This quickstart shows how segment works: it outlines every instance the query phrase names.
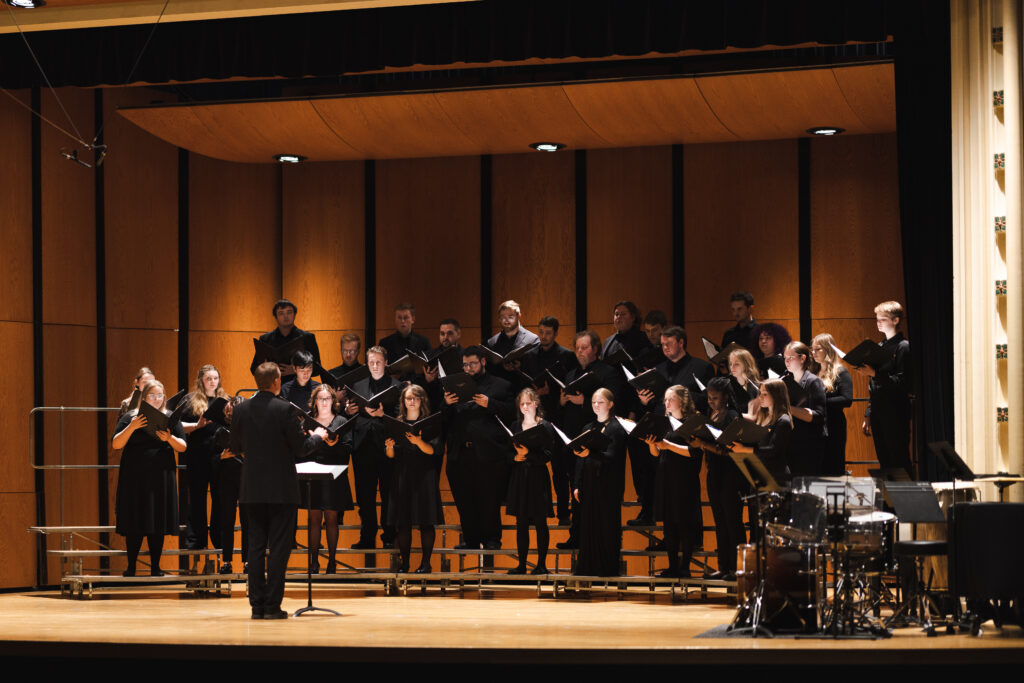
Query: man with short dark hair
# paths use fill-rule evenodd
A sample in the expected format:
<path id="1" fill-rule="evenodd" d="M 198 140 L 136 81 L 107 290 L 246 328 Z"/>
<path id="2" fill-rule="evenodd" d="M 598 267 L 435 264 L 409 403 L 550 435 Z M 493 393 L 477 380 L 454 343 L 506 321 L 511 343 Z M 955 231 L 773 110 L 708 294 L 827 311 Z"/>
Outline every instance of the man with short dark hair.
<path id="1" fill-rule="evenodd" d="M 655 367 L 661 362 L 666 360 L 661 350 L 661 344 L 660 339 L 662 330 L 668 326 L 667 316 L 663 311 L 655 309 L 648 312 L 644 317 L 642 328 L 647 336 L 653 348 L 653 351 L 643 354 L 641 366 L 637 370 L 645 370 Z"/>
<path id="2" fill-rule="evenodd" d="M 295 371 L 295 375 L 289 380 L 283 383 L 280 394 L 281 398 L 307 410 L 312 392 L 320 383 L 311 378 L 314 371 L 314 360 L 312 354 L 304 350 L 300 350 L 293 355 L 291 364 Z"/>
<path id="3" fill-rule="evenodd" d="M 506 492 L 509 463 L 507 454 L 511 448 L 507 433 L 497 420 L 510 424 L 514 418 L 513 398 L 510 383 L 487 372 L 483 349 L 472 345 L 463 351 L 463 370 L 474 378 L 478 392 L 471 401 L 460 403 L 456 394 L 445 392 L 443 409 L 447 423 L 447 476 L 462 524 L 463 541 L 458 548 L 474 548 L 497 549 L 501 547 L 501 520 L 500 507 Z"/>
<path id="4" fill-rule="evenodd" d="M 302 338 L 305 349 L 311 353 L 316 364 L 320 364 L 320 353 L 314 333 L 302 330 L 295 326 L 295 319 L 297 315 L 297 306 L 288 299 L 279 299 L 273 306 L 272 312 L 277 323 L 277 327 L 273 330 L 263 334 L 259 337 L 260 341 L 274 348 L 281 347 L 295 339 Z M 282 377 L 286 379 L 294 375 L 295 371 L 291 363 L 279 365 Z M 255 373 L 258 364 L 255 355 L 250 367 L 251 372 Z"/>
<path id="5" fill-rule="evenodd" d="M 445 318 L 439 322 L 439 349 L 454 349 L 453 359 L 442 365 L 442 370 L 447 374 L 453 374 L 461 371 L 462 356 L 463 350 L 460 343 L 461 337 L 461 326 L 455 318 Z M 417 378 L 417 383 L 421 384 L 426 389 L 432 410 L 440 409 L 443 393 L 438 377 L 440 373 L 435 365 L 433 369 L 425 368 L 422 379 Z"/>
<path id="6" fill-rule="evenodd" d="M 323 428 L 317 429 L 306 438 L 288 403 L 276 397 L 281 388 L 280 370 L 276 364 L 268 362 L 257 366 L 254 374 L 259 392 L 233 409 L 230 441 L 230 453 L 244 457 L 239 497 L 240 506 L 248 519 L 249 541 L 248 565 L 249 597 L 253 619 L 284 619 L 288 614 L 280 608 L 284 590 L 284 579 L 293 539 L 296 510 L 300 500 L 295 464 L 316 449 L 321 438 L 334 445 Z"/>
<path id="7" fill-rule="evenodd" d="M 415 308 L 411 303 L 403 302 L 395 306 L 395 332 L 379 340 L 378 345 L 385 349 L 389 362 L 393 363 L 411 352 L 427 354 L 431 349 L 430 340 L 412 330 L 415 324 Z M 403 381 L 415 381 L 415 373 L 406 373 L 397 378 Z"/>
<path id="8" fill-rule="evenodd" d="M 755 324 L 753 317 L 754 297 L 748 291 L 739 291 L 732 294 L 730 298 L 731 315 L 737 323 L 724 333 L 721 346 L 723 348 L 733 342 L 753 352 L 757 341 L 751 337 Z"/>

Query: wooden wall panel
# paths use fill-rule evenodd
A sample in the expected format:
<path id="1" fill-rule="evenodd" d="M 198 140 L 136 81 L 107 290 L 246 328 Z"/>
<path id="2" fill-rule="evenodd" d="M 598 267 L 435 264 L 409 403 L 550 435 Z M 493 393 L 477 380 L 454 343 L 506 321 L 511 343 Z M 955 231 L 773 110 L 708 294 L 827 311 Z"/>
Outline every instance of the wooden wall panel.
<path id="1" fill-rule="evenodd" d="M 381 161 L 376 166 L 376 205 L 377 339 L 393 332 L 394 305 L 407 300 L 416 305 L 417 329 L 435 344 L 438 320 L 453 316 L 462 324 L 464 345 L 479 340 L 480 286 L 480 161 L 478 157 L 452 157 L 409 160 Z"/>
<path id="2" fill-rule="evenodd" d="M 870 135 L 811 140 L 812 314 L 814 318 L 874 318 L 873 309 L 878 302 L 895 299 L 905 303 L 899 221 L 896 146 L 896 135 Z"/>
<path id="3" fill-rule="evenodd" d="M 192 330 L 268 330 L 273 328 L 272 305 L 281 295 L 280 169 L 276 166 L 228 163 L 191 154 L 190 158 L 189 217 L 190 326 Z M 246 349 L 251 352 L 251 341 Z"/>
<path id="4" fill-rule="evenodd" d="M 5 302 L 5 310 L 0 316 L 1 320 L 28 322 L 32 320 L 32 249 L 31 176 L 27 171 L 31 166 L 31 114 L 8 97 L 0 97 L 0 148 L 5 152 L 0 157 L 0 175 L 5 179 L 0 185 L 0 209 L 4 218 L 0 223 L 0 241 L 4 246 L 4 266 L 0 275 L 0 296 Z M 25 90 L 10 93 L 25 105 L 29 106 L 29 94 Z"/>
<path id="5" fill-rule="evenodd" d="M 16 322 L 0 322 L 0 335 L 8 349 L 18 349 L 13 353 L 4 353 L 0 359 L 0 374 L 4 379 L 7 391 L 0 392 L 0 432 L 3 436 L 4 446 L 0 460 L 0 492 L 5 493 L 34 491 L 33 472 L 30 466 L 30 457 L 28 440 L 29 430 L 29 414 L 34 405 L 33 388 L 33 368 L 37 359 L 32 342 L 32 324 Z"/>
<path id="6" fill-rule="evenodd" d="M 575 304 L 576 269 L 575 264 L 575 205 L 574 156 L 569 154 L 534 153 L 493 157 L 492 203 L 492 286 L 495 316 L 499 302 L 511 298 L 521 303 L 523 323 L 533 329 L 545 315 L 553 315 L 563 324 L 574 325 L 576 315 Z"/>
<path id="7" fill-rule="evenodd" d="M 298 324 L 301 328 L 315 331 L 324 360 L 337 356 L 340 364 L 338 342 L 343 330 L 361 330 L 365 324 L 364 166 L 361 161 L 291 165 L 283 168 L 282 197 L 283 224 L 282 245 L 282 290 L 299 308 Z M 324 331 L 336 332 L 325 336 Z"/>
<path id="8" fill-rule="evenodd" d="M 42 182 L 43 320 L 47 322 L 96 325 L 95 278 L 94 171 L 65 159 L 57 153 L 63 148 L 74 150 L 77 143 L 49 125 L 43 125 L 41 147 Z M 58 89 L 61 101 L 78 130 L 89 140 L 93 136 L 93 92 L 69 88 Z M 44 90 L 41 103 L 42 115 L 66 127 L 71 127 L 52 94 Z"/>
<path id="9" fill-rule="evenodd" d="M 215 364 L 220 371 L 224 388 L 230 395 L 243 388 L 255 388 L 255 382 L 249 370 L 253 355 L 252 338 L 267 330 L 251 331 L 190 331 L 189 336 L 189 383 L 193 382 L 199 367 L 207 363 Z"/>
<path id="10" fill-rule="evenodd" d="M 109 328 L 127 327 L 174 330 L 178 325 L 178 153 L 176 148 L 142 130 L 116 114 L 116 107 L 143 104 L 164 94 L 147 89 L 112 88 L 104 91 L 104 135 L 110 151 L 104 165 L 104 186 L 106 255 L 106 323 Z"/>
<path id="11" fill-rule="evenodd" d="M 0 493 L 0 507 L 3 511 L 0 521 L 0 588 L 28 587 L 36 584 L 36 566 L 35 555 L 36 535 L 25 532 L 27 528 L 35 524 L 35 494 L 31 492 L 23 493 L 9 493 Z"/>
<path id="12" fill-rule="evenodd" d="M 94 328 L 68 325 L 44 325 L 43 355 L 46 359 L 43 404 L 50 406 L 94 406 L 96 402 L 96 337 Z M 46 507 L 46 524 L 84 525 L 98 523 L 98 475 L 96 470 L 49 471 L 45 475 Z M 96 413 L 75 412 L 64 414 L 64 464 L 96 464 L 98 457 Z M 61 463 L 60 413 L 52 412 L 45 415 L 45 464 L 54 465 Z M 55 559 L 47 564 L 52 576 L 58 576 L 59 565 Z M 56 547 L 57 539 L 48 540 L 49 547 Z"/>
<path id="13" fill-rule="evenodd" d="M 721 341 L 722 332 L 735 322 L 731 319 L 728 296 L 735 290 L 749 290 L 755 297 L 755 316 L 757 320 L 781 322 L 793 335 L 798 335 L 798 326 L 792 323 L 799 319 L 797 232 L 798 227 L 797 144 L 795 140 L 691 145 L 684 148 L 685 282 L 687 328 L 697 330 L 700 323 L 713 321 L 714 341 Z"/>
<path id="14" fill-rule="evenodd" d="M 601 324 L 611 324 L 615 302 L 625 299 L 635 301 L 642 313 L 654 307 L 671 312 L 673 303 L 672 280 L 672 221 L 671 147 L 665 146 L 587 151 L 587 321 L 596 332 Z M 611 330 L 610 326 L 601 335 L 603 339 Z"/>

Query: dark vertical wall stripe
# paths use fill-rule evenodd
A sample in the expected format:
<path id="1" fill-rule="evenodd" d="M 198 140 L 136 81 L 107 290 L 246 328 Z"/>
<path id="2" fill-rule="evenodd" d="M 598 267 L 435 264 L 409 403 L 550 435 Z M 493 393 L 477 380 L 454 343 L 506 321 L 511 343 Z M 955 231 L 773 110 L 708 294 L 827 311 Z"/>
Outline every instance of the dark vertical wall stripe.
<path id="1" fill-rule="evenodd" d="M 798 281 L 800 339 L 807 343 L 811 341 L 811 242 L 810 171 L 810 139 L 802 138 L 798 140 Z"/>
<path id="2" fill-rule="evenodd" d="M 365 266 L 365 325 L 364 350 L 373 345 L 375 340 L 376 272 L 375 252 L 376 214 L 375 164 L 374 160 L 370 159 L 364 162 L 364 232 Z"/>
<path id="3" fill-rule="evenodd" d="M 104 167 L 100 163 L 94 167 L 94 179 L 96 290 L 96 344 L 97 406 L 107 406 L 107 363 L 105 242 L 105 192 Z M 99 470 L 97 479 L 98 485 L 98 523 L 106 526 L 109 522 L 109 479 L 107 470 Z M 97 465 L 107 464 L 109 434 L 107 433 L 108 413 L 99 412 L 97 416 Z M 95 144 L 103 144 L 103 89 L 95 89 L 94 94 L 94 124 L 100 132 Z M 101 544 L 109 544 L 109 534 L 101 534 Z M 109 558 L 101 558 L 101 565 L 104 569 L 109 567 Z"/>
<path id="4" fill-rule="evenodd" d="M 481 155 L 480 162 L 480 280 L 481 284 L 480 305 L 480 320 L 481 340 L 486 341 L 492 334 L 493 306 L 492 275 L 493 270 L 492 235 L 493 222 L 492 217 L 492 191 L 493 187 L 492 160 L 492 155 Z"/>
<path id="5" fill-rule="evenodd" d="M 587 180 L 586 167 L 587 159 L 585 150 L 576 150 L 574 159 L 575 176 L 575 239 L 576 273 L 576 326 L 578 331 L 586 330 L 587 324 Z"/>
<path id="6" fill-rule="evenodd" d="M 42 406 L 44 398 L 44 364 L 41 357 L 43 348 L 42 215 L 41 125 L 39 116 L 32 116 L 31 122 L 31 190 L 32 256 L 33 326 L 33 345 L 34 353 L 33 384 L 34 406 Z M 35 470 L 34 477 L 36 508 L 36 525 L 46 525 L 45 479 L 43 470 Z M 46 544 L 44 535 L 37 535 L 36 547 L 37 583 L 41 586 L 47 585 Z M 37 416 L 34 429 L 35 445 L 34 460 L 37 465 L 44 464 L 44 424 L 42 416 Z M 41 108 L 40 88 L 34 87 L 31 91 L 31 109 L 38 113 Z"/>
<path id="7" fill-rule="evenodd" d="M 680 144 L 672 145 L 671 162 L 672 184 L 672 261 L 673 305 L 669 320 L 679 325 L 685 325 L 685 228 L 684 205 L 684 147 Z"/>
<path id="8" fill-rule="evenodd" d="M 179 148 L 178 157 L 178 288 L 179 292 L 178 351 L 178 388 L 189 388 L 188 358 L 190 321 L 189 316 L 189 273 L 190 269 L 189 254 L 189 151 Z"/>

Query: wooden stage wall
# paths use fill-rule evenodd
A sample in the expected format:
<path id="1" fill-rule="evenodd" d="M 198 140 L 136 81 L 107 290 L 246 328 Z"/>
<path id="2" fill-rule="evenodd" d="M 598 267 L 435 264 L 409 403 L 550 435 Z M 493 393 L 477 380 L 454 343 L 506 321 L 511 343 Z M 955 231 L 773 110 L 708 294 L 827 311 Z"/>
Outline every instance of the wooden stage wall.
<path id="1" fill-rule="evenodd" d="M 0 139 L 8 152 L 0 160 L 6 182 L 0 189 L 0 233 L 9 256 L 0 284 L 7 305 L 0 323 L 8 353 L 2 361 L 9 389 L 0 400 L 0 425 L 7 445 L 0 460 L 0 588 L 36 584 L 35 539 L 24 530 L 37 522 L 37 501 L 48 525 L 112 523 L 116 472 L 80 471 L 37 478 L 30 465 L 28 414 L 33 405 L 118 405 L 138 367 L 149 364 L 173 394 L 204 362 L 217 364 L 229 392 L 250 387 L 251 336 L 272 328 L 271 304 L 282 295 L 298 303 L 298 326 L 317 332 L 325 366 L 340 364 L 339 338 L 347 331 L 378 338 L 391 332 L 394 303 L 407 300 L 417 304 L 417 329 L 436 343 L 436 322 L 450 315 L 462 322 L 464 346 L 495 328 L 498 301 L 519 299 L 528 327 L 550 313 L 564 323 L 558 340 L 569 346 L 579 320 L 607 336 L 615 300 L 633 299 L 641 310 L 681 311 L 695 351 L 701 334 L 717 340 L 730 324 L 728 294 L 746 288 L 756 296 L 756 318 L 781 322 L 798 338 L 803 317 L 812 332 L 831 331 L 842 347 L 874 334 L 872 306 L 885 299 L 903 299 L 896 185 L 896 135 L 600 150 L 565 153 L 307 164 L 290 166 L 232 164 L 182 152 L 144 133 L 115 113 L 118 106 L 149 102 L 152 92 L 129 88 L 97 91 L 61 90 L 61 98 L 86 138 L 102 118 L 110 153 L 102 167 L 90 170 L 57 155 L 73 142 L 45 124 L 35 129 L 30 114 L 6 97 L 0 100 Z M 81 464 L 117 462 L 108 447 L 114 417 L 66 415 L 64 462 Z M 872 446 L 858 431 L 863 405 L 848 410 L 850 460 L 873 460 Z M 38 459 L 52 465 L 59 460 L 59 417 L 45 417 Z M 801 310 L 799 242 L 809 238 L 809 309 Z M 51 96 L 36 94 L 44 115 L 60 118 Z M 45 581 L 53 583 L 59 567 L 51 560 Z M 585 240 L 584 263 L 576 259 L 578 239 Z M 857 379 L 856 396 L 866 397 L 866 383 Z M 14 94 L 28 105 L 34 96 L 28 91 Z"/>

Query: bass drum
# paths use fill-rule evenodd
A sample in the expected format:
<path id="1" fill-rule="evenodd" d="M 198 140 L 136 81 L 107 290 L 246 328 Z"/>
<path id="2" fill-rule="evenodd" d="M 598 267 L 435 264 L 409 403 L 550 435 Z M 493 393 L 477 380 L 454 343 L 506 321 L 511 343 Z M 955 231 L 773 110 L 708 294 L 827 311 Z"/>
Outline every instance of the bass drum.
<path id="1" fill-rule="evenodd" d="M 765 593 L 761 602 L 760 624 L 774 632 L 813 633 L 818 630 L 819 616 L 823 603 L 823 577 L 824 559 L 819 546 L 801 545 L 766 545 L 764 563 L 766 578 Z M 737 581 L 738 599 L 742 610 L 744 603 L 758 590 L 759 580 L 757 557 L 757 546 L 750 544 L 738 546 L 737 567 Z"/>

